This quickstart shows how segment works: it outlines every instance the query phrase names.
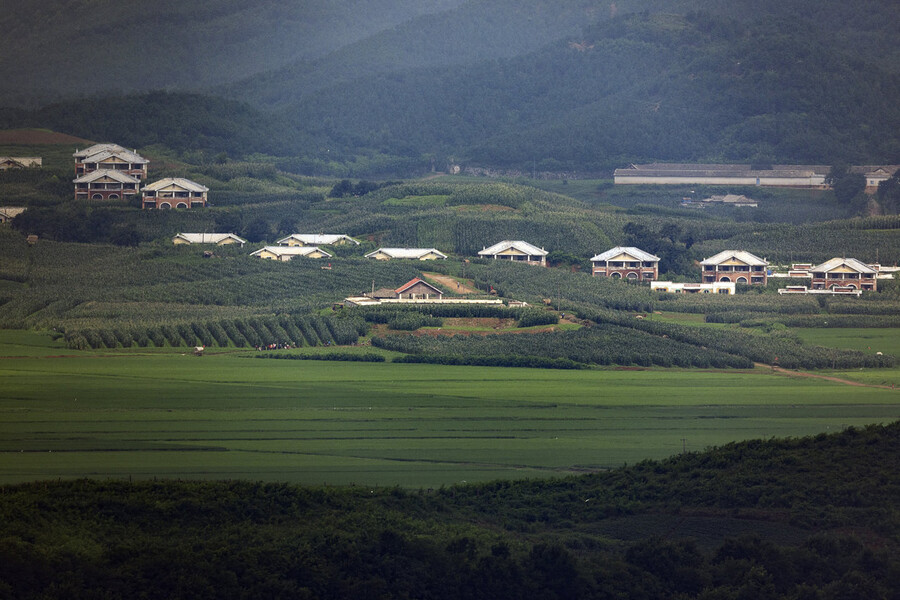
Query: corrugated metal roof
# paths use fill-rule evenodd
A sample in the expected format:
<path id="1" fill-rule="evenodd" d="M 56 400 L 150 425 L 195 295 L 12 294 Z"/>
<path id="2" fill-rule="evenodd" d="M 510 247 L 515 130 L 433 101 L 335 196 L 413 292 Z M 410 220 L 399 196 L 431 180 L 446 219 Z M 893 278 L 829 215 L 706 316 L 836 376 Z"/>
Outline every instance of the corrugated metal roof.
<path id="1" fill-rule="evenodd" d="M 876 276 L 876 271 L 864 263 L 854 258 L 843 258 L 837 257 L 813 267 L 808 271 L 815 272 L 828 272 L 841 266 L 845 266 L 854 270 L 860 273 Z"/>
<path id="2" fill-rule="evenodd" d="M 158 191 L 170 186 L 174 186 L 179 187 L 187 191 L 196 192 L 208 192 L 210 188 L 184 178 L 165 178 L 143 187 L 144 191 Z"/>
<path id="3" fill-rule="evenodd" d="M 763 266 L 768 265 L 768 262 L 757 256 L 745 251 L 725 250 L 711 257 L 701 261 L 700 265 L 718 265 L 732 258 L 739 260 L 748 265 L 755 266 Z"/>
<path id="4" fill-rule="evenodd" d="M 232 233 L 178 233 L 172 239 L 179 238 L 194 244 L 217 244 L 226 239 L 232 239 L 241 244 L 243 244 L 247 241 Z"/>
<path id="5" fill-rule="evenodd" d="M 131 163 L 148 164 L 148 160 L 133 152 L 123 149 L 119 150 L 105 150 L 88 156 L 84 158 L 83 163 L 96 163 L 112 157 L 117 157 L 121 159 L 125 162 Z"/>
<path id="6" fill-rule="evenodd" d="M 84 158 L 105 151 L 127 151 L 127 149 L 117 144 L 111 143 L 102 143 L 100 144 L 96 144 L 82 150 L 79 150 L 72 154 L 74 158 Z"/>
<path id="7" fill-rule="evenodd" d="M 658 262 L 660 258 L 635 247 L 623 247 L 617 246 L 607 251 L 597 255 L 590 259 L 592 261 L 603 261 L 608 260 L 617 256 L 620 254 L 625 253 L 641 261 L 649 261 Z"/>
<path id="8" fill-rule="evenodd" d="M 104 177 L 108 177 L 120 183 L 127 183 L 140 184 L 139 180 L 131 176 L 119 171 L 108 169 L 99 169 L 73 180 L 74 183 L 90 183 L 95 181 Z"/>
<path id="9" fill-rule="evenodd" d="M 265 247 L 252 253 L 251 256 L 258 256 L 267 251 L 278 256 L 306 256 L 313 253 L 318 252 L 331 259 L 331 254 L 315 246 L 265 246 Z"/>
<path id="10" fill-rule="evenodd" d="M 367 259 L 379 253 L 385 254 L 392 258 L 418 259 L 430 253 L 433 253 L 447 259 L 447 255 L 433 248 L 380 248 L 365 255 Z"/>
<path id="11" fill-rule="evenodd" d="M 504 240 L 493 245 L 477 253 L 482 256 L 492 256 L 509 249 L 515 249 L 525 254 L 535 256 L 546 256 L 548 252 L 527 242 L 519 240 Z"/>
<path id="12" fill-rule="evenodd" d="M 287 243 L 291 239 L 296 240 L 308 245 L 331 245 L 342 240 L 346 240 L 359 246 L 359 241 L 345 234 L 293 234 L 277 241 L 276 243 L 281 244 Z"/>

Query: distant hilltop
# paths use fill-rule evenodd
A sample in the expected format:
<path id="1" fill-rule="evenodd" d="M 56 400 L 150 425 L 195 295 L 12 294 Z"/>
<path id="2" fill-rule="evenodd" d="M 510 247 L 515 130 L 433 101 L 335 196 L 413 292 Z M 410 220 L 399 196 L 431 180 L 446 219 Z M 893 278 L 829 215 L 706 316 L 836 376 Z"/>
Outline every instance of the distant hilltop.
<path id="1" fill-rule="evenodd" d="M 825 165 L 762 165 L 740 164 L 695 164 L 652 163 L 648 164 L 633 164 L 626 168 L 615 169 L 614 180 L 616 184 L 655 184 L 670 185 L 685 184 L 708 185 L 737 185 L 782 187 L 827 188 L 826 179 L 832 167 Z M 900 165 L 864 165 L 850 167 L 850 173 L 859 173 L 865 176 L 867 189 L 876 189 L 879 183 L 888 179 L 899 169 Z"/>

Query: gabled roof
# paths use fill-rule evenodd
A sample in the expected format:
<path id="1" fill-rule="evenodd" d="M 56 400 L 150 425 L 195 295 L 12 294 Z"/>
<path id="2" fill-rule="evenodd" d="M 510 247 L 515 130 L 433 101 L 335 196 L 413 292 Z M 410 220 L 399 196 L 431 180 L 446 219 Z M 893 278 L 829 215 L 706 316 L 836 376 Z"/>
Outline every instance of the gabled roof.
<path id="1" fill-rule="evenodd" d="M 187 191 L 196 192 L 208 192 L 210 188 L 184 178 L 165 178 L 143 187 L 144 191 L 159 191 L 171 186 L 178 187 Z"/>
<path id="2" fill-rule="evenodd" d="M 342 234 L 292 234 L 277 241 L 278 244 L 283 244 L 293 239 L 301 242 L 306 245 L 331 245 L 343 240 L 359 245 L 360 242 L 350 236 Z"/>
<path id="3" fill-rule="evenodd" d="M 733 258 L 752 266 L 764 266 L 769 264 L 763 259 L 748 252 L 744 251 L 725 250 L 711 257 L 701 261 L 700 265 L 717 265 Z"/>
<path id="4" fill-rule="evenodd" d="M 97 163 L 108 159 L 114 157 L 120 158 L 124 162 L 146 164 L 150 162 L 134 152 L 123 149 L 117 150 L 105 150 L 89 155 L 82 160 L 83 163 Z"/>
<path id="5" fill-rule="evenodd" d="M 12 164 L 23 169 L 25 166 L 21 161 L 15 158 L 11 157 L 2 156 L 0 159 L 0 164 Z"/>
<path id="6" fill-rule="evenodd" d="M 504 240 L 493 245 L 477 253 L 482 256 L 490 256 L 495 255 L 510 249 L 515 249 L 525 254 L 533 256 L 546 256 L 548 252 L 527 242 L 519 240 Z"/>
<path id="7" fill-rule="evenodd" d="M 842 266 L 845 266 L 862 274 L 875 276 L 877 272 L 866 264 L 854 258 L 841 258 L 837 257 L 808 269 L 812 272 L 828 272 Z"/>
<path id="8" fill-rule="evenodd" d="M 0 209 L 0 216 L 9 219 L 13 218 L 17 216 L 25 211 L 27 207 L 17 206 L 2 206 Z"/>
<path id="9" fill-rule="evenodd" d="M 125 183 L 140 184 L 139 180 L 131 176 L 119 171 L 108 169 L 99 169 L 80 177 L 79 177 L 72 182 L 77 183 L 90 183 L 95 181 L 104 177 L 108 177 L 120 183 Z"/>
<path id="10" fill-rule="evenodd" d="M 173 237 L 173 241 L 176 239 L 181 239 L 193 244 L 217 244 L 226 239 L 232 239 L 237 243 L 243 245 L 247 241 L 232 233 L 178 233 Z"/>
<path id="11" fill-rule="evenodd" d="M 333 255 L 315 246 L 267 246 L 252 253 L 251 256 L 258 256 L 265 252 L 269 252 L 278 256 L 306 256 L 318 252 L 331 259 Z"/>
<path id="12" fill-rule="evenodd" d="M 107 151 L 111 152 L 116 151 L 126 151 L 128 150 L 118 144 L 110 143 L 103 143 L 99 144 L 96 144 L 82 150 L 79 150 L 73 153 L 73 157 L 79 159 L 88 157 L 101 152 Z"/>
<path id="13" fill-rule="evenodd" d="M 592 262 L 597 261 L 604 261 L 618 256 L 623 253 L 627 254 L 638 260 L 656 262 L 660 261 L 660 258 L 635 247 L 625 247 L 617 246 L 607 251 L 597 255 L 590 259 Z"/>
<path id="14" fill-rule="evenodd" d="M 392 258 L 411 259 L 418 259 L 430 253 L 433 253 L 445 259 L 448 256 L 434 248 L 380 248 L 365 255 L 367 259 L 379 253 L 383 253 Z"/>
<path id="15" fill-rule="evenodd" d="M 421 283 L 435 291 L 436 294 L 443 294 L 443 291 L 431 284 L 424 280 L 420 278 L 416 277 L 399 288 L 393 291 L 398 294 L 401 294 L 410 288 L 416 285 Z"/>

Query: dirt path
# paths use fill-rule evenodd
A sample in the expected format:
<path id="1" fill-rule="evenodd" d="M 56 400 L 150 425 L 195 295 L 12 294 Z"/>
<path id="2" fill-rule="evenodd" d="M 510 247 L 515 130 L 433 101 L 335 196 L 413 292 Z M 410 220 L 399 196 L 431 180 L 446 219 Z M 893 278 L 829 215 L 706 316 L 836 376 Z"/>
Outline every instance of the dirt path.
<path id="1" fill-rule="evenodd" d="M 767 369 L 771 368 L 775 373 L 790 377 L 796 377 L 820 379 L 857 387 L 866 387 L 884 389 L 894 389 L 894 386 L 875 384 L 869 384 L 827 375 L 821 375 L 813 373 L 789 370 L 781 367 L 774 367 L 761 363 L 754 363 L 757 367 L 762 367 Z"/>
<path id="2" fill-rule="evenodd" d="M 482 292 L 470 286 L 469 281 L 461 282 L 449 276 L 435 273 L 423 273 L 425 278 L 442 285 L 458 294 L 481 294 Z"/>

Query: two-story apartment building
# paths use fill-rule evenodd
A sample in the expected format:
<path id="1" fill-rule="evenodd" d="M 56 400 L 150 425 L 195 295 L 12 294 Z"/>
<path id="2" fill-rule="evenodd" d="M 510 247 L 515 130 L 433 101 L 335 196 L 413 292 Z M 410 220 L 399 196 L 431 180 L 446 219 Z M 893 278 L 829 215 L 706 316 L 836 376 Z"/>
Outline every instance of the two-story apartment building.
<path id="1" fill-rule="evenodd" d="M 840 291 L 844 289 L 849 290 L 876 291 L 877 271 L 871 267 L 854 258 L 834 258 L 821 264 L 811 267 L 810 272 L 812 276 L 811 289 L 816 290 L 835 290 Z"/>
<path id="2" fill-rule="evenodd" d="M 140 181 L 130 175 L 117 171 L 102 169 L 77 177 L 74 181 L 76 199 L 109 200 L 120 200 L 135 197 L 139 191 Z"/>
<path id="3" fill-rule="evenodd" d="M 640 281 L 652 281 L 658 279 L 658 264 L 661 258 L 634 247 L 615 247 L 591 258 L 593 275 L 628 279 Z"/>
<path id="4" fill-rule="evenodd" d="M 725 250 L 711 257 L 701 261 L 702 277 L 702 283 L 729 282 L 757 285 L 766 285 L 768 261 L 745 251 Z"/>
<path id="5" fill-rule="evenodd" d="M 143 187 L 142 208 L 147 209 L 197 208 L 207 206 L 207 195 L 209 188 L 187 179 L 181 178 L 166 178 Z"/>
<path id="6" fill-rule="evenodd" d="M 135 151 L 130 151 L 116 144 L 107 143 L 94 145 L 83 150 L 76 151 L 73 155 L 75 159 L 76 176 L 79 177 L 98 170 L 111 170 L 123 173 L 142 181 L 147 179 L 149 161 L 141 156 Z"/>

